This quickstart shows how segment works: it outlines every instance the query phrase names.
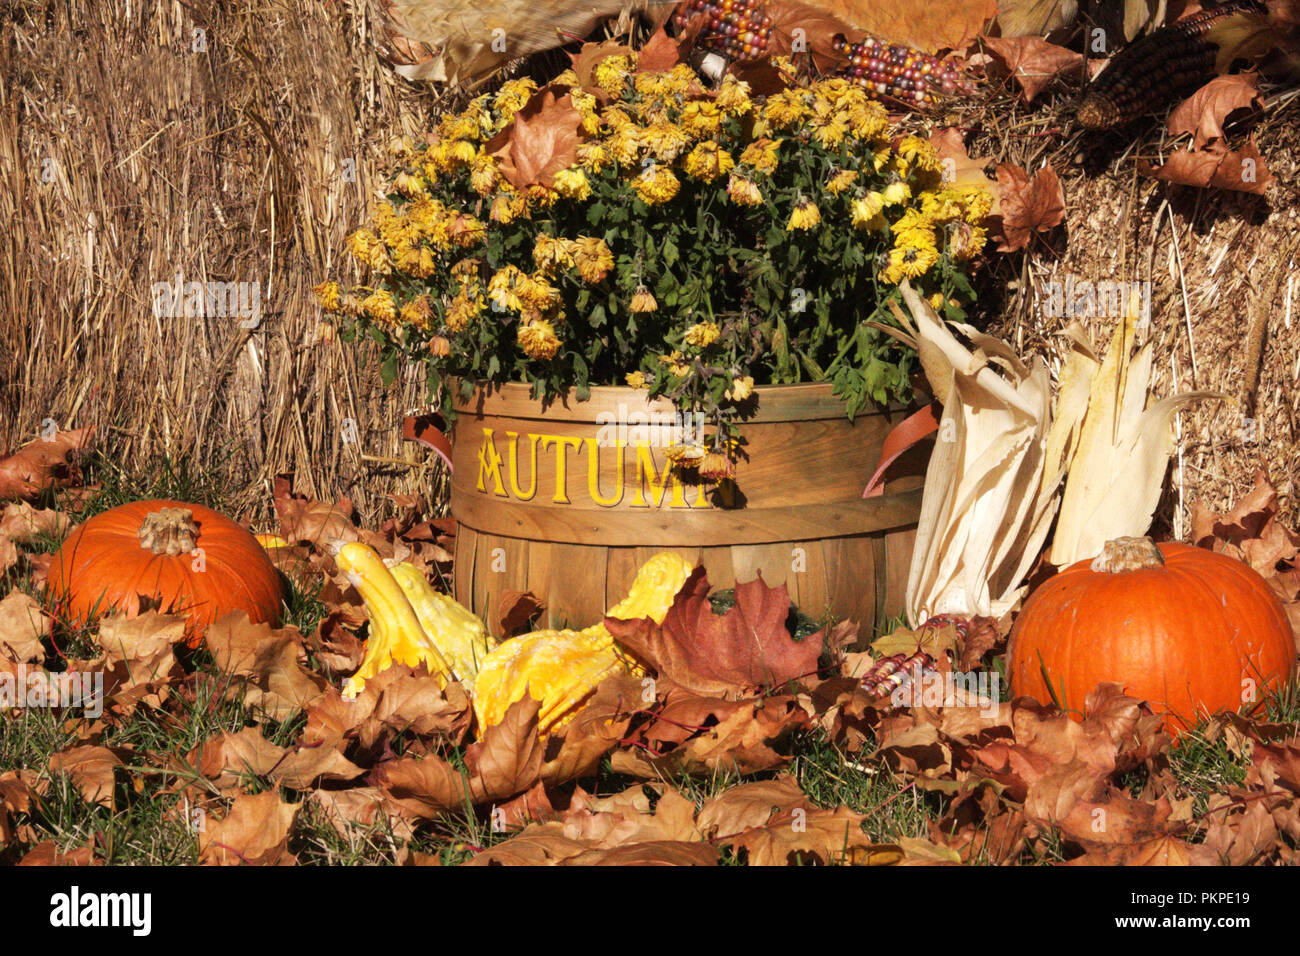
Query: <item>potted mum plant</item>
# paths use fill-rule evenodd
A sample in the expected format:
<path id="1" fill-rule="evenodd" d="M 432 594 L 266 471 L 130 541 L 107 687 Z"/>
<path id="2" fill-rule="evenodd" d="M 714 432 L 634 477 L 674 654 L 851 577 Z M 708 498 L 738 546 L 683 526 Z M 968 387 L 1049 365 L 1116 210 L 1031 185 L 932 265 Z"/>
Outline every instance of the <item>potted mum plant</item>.
<path id="1" fill-rule="evenodd" d="M 423 364 L 433 399 L 454 426 L 451 512 L 459 519 L 455 596 L 481 614 L 504 589 L 530 590 L 547 604 L 551 622 L 597 619 L 651 550 L 669 548 L 705 560 L 718 585 L 763 574 L 814 616 L 825 611 L 869 621 L 900 608 L 923 463 L 904 469 L 880 497 L 861 497 L 888 432 L 912 398 L 913 353 L 875 326 L 894 322 L 888 304 L 906 279 L 949 319 L 960 320 L 972 297 L 965 270 L 981 250 L 992 196 L 978 187 L 945 183 L 939 157 L 929 141 L 891 131 L 885 109 L 844 78 L 796 83 L 789 60 L 774 60 L 792 85 L 762 99 L 732 75 L 710 89 L 684 64 L 665 71 L 639 70 L 636 52 L 602 47 L 543 88 L 515 79 L 442 119 L 430 145 L 410 148 L 370 224 L 351 235 L 348 247 L 369 273 L 370 284 L 348 289 L 328 281 L 316 289 L 325 310 L 338 315 L 343 336 L 369 335 L 382 346 L 384 378 L 391 380 L 402 362 Z"/>

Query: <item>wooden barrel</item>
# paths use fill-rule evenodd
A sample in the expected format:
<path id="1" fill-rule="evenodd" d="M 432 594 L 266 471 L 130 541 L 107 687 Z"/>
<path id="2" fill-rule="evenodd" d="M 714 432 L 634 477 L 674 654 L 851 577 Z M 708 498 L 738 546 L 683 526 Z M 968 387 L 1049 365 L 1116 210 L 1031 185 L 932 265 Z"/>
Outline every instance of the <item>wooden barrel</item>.
<path id="1" fill-rule="evenodd" d="M 499 596 L 506 590 L 530 591 L 545 604 L 545 627 L 586 626 L 599 620 L 607 608 L 623 598 L 640 564 L 657 552 L 669 549 L 705 566 L 714 587 L 728 587 L 761 574 L 769 585 L 787 585 L 792 601 L 814 619 L 828 613 L 870 626 L 901 612 L 929 444 L 923 444 L 894 462 L 882 496 L 863 499 L 861 493 L 879 462 L 884 437 L 909 411 L 900 407 L 858 415 L 851 423 L 828 384 L 760 387 L 756 412 L 741 425 L 745 457 L 737 463 L 735 508 L 719 506 L 715 486 L 680 480 L 669 469 L 665 450 L 680 423 L 669 402 L 647 402 L 644 391 L 615 387 L 594 387 L 587 402 L 569 398 L 543 407 L 522 383 L 479 392 L 459 407 L 453 433 L 452 513 L 457 519 L 455 597 L 496 626 Z"/>

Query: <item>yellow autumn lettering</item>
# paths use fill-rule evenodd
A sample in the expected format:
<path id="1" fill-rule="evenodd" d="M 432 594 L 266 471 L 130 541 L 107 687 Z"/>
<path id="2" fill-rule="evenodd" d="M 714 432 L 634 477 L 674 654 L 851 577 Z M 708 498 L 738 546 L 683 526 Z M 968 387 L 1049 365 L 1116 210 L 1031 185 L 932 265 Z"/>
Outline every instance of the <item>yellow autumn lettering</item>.
<path id="1" fill-rule="evenodd" d="M 543 451 L 551 445 L 556 445 L 556 487 L 553 502 L 559 504 L 570 504 L 571 502 L 567 495 L 567 452 L 569 448 L 580 448 L 583 442 L 582 437 L 545 435 L 540 437 Z"/>
<path id="2" fill-rule="evenodd" d="M 516 499 L 523 500 L 530 500 L 536 495 L 538 480 L 538 461 L 537 450 L 540 435 L 530 434 L 526 436 L 529 440 L 529 455 L 531 463 L 531 483 L 529 488 L 526 492 L 521 489 L 519 479 L 518 444 L 518 433 L 513 431 L 507 431 L 506 435 L 510 441 L 508 455 L 508 476 L 511 492 Z"/>
<path id="3" fill-rule="evenodd" d="M 485 483 L 485 477 L 491 479 L 493 486 L 492 494 L 508 497 L 503 486 L 501 472 L 502 458 L 496 449 L 493 434 L 493 429 L 484 427 L 483 432 L 483 442 L 478 455 L 479 469 L 477 483 L 477 489 L 482 492 L 486 492 Z"/>
<path id="4" fill-rule="evenodd" d="M 595 504 L 602 507 L 611 507 L 620 503 L 624 495 L 624 444 L 620 442 L 612 443 L 617 457 L 617 466 L 615 470 L 617 481 L 615 494 L 608 499 L 600 494 L 599 479 L 599 442 L 594 438 L 585 438 L 588 456 L 588 495 Z"/>

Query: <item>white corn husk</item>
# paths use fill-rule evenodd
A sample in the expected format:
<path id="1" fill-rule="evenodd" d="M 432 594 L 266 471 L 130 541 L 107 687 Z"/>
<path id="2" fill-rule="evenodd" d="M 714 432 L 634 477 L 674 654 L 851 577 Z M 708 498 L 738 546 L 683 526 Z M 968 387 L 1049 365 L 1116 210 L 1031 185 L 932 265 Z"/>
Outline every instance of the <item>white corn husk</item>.
<path id="1" fill-rule="evenodd" d="M 1198 399 L 1226 397 L 1210 391 L 1192 391 L 1152 402 L 1149 391 L 1153 365 L 1151 341 L 1134 351 L 1138 310 L 1131 305 L 1100 362 L 1082 330 L 1073 326 L 1069 331 L 1079 358 L 1076 374 L 1088 376 L 1087 410 L 1075 440 L 1049 559 L 1057 567 L 1096 557 L 1106 542 L 1118 537 L 1145 535 L 1149 529 L 1160 497 L 1169 460 L 1176 446 L 1171 419 L 1183 406 Z M 1066 384 L 1068 364 L 1062 375 L 1063 401 Z M 1077 380 L 1073 386 L 1077 393 L 1081 386 Z"/>
<path id="2" fill-rule="evenodd" d="M 1097 555 L 1107 540 L 1148 532 L 1174 444 L 1170 421 L 1179 408 L 1195 399 L 1218 396 L 1210 392 L 1190 392 L 1150 403 L 1152 349 L 1149 343 L 1133 353 L 1137 322 L 1136 300 L 1120 323 L 1102 359 L 1077 323 L 1064 332 L 1071 346 L 1060 371 L 1054 415 L 1047 369 L 1041 358 L 1027 366 L 1006 343 L 966 326 L 956 326 L 975 349 L 963 345 L 932 308 L 905 283 L 901 290 L 912 320 L 895 311 L 912 336 L 892 333 L 914 345 L 926 375 L 944 411 L 928 471 L 906 594 L 906 612 L 913 627 L 938 614 L 1000 616 L 1012 609 L 1023 594 L 1023 582 L 1042 549 L 1054 516 L 1057 520 L 1049 561 L 1060 566 Z"/>
<path id="3" fill-rule="evenodd" d="M 471 0 L 384 0 L 389 20 L 389 39 L 394 47 L 396 70 L 408 79 L 447 83 L 473 83 L 515 59 L 571 43 L 573 36 L 588 37 L 602 21 L 617 19 L 624 26 L 632 14 L 647 9 L 667 9 L 669 0 Z"/>
<path id="4" fill-rule="evenodd" d="M 1040 358 L 1028 366 L 1003 342 L 967 326 L 957 326 L 975 348 L 963 345 L 933 309 L 905 283 L 901 290 L 912 319 L 910 330 L 927 377 L 944 410 L 929 466 L 906 594 L 906 612 L 913 627 L 938 614 L 999 616 L 1011 608 L 1020 595 L 1021 584 L 1042 547 L 1052 519 L 1060 473 L 1060 460 L 1047 469 L 1051 388 L 1047 367 Z M 1044 481 L 1045 471 L 1055 479 Z"/>

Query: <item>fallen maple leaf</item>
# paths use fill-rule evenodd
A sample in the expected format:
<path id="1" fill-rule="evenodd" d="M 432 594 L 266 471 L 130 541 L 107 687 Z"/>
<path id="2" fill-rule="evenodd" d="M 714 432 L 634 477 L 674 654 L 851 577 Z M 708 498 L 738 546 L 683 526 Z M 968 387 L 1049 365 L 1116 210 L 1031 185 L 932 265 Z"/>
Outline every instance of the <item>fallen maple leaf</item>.
<path id="1" fill-rule="evenodd" d="M 358 531 L 353 523 L 354 509 L 350 499 L 343 497 L 333 504 L 314 500 L 292 492 L 292 475 L 276 475 L 274 483 L 273 506 L 278 516 L 283 537 L 292 543 L 309 544 L 321 551 L 327 551 L 334 546 L 358 540 Z"/>
<path id="2" fill-rule="evenodd" d="M 507 126 L 485 145 L 483 153 L 497 157 L 502 175 L 518 190 L 534 185 L 551 188 L 556 173 L 575 164 L 578 145 L 586 138 L 582 129 L 582 117 L 574 105 L 568 87 L 549 85 L 538 90 Z"/>
<path id="3" fill-rule="evenodd" d="M 1037 36 L 995 37 L 986 36 L 980 40 L 992 53 L 995 61 L 1019 84 L 1024 102 L 1030 102 L 1058 77 L 1074 75 L 1082 76 L 1085 61 L 1083 55 L 1049 42 Z"/>
<path id="4" fill-rule="evenodd" d="M 724 616 L 714 614 L 708 596 L 709 586 L 703 567 L 696 569 L 676 597 L 661 625 L 648 618 L 629 621 L 605 618 L 605 625 L 615 639 L 660 674 L 687 688 L 703 693 L 738 694 L 753 686 L 776 687 L 815 674 L 823 643 L 820 633 L 796 642 L 784 625 L 791 605 L 785 585 L 771 589 L 760 577 L 735 587 L 735 604 Z"/>
<path id="5" fill-rule="evenodd" d="M 947 50 L 961 50 L 984 29 L 985 25 L 998 13 L 998 0 L 816 0 L 816 5 L 857 28 L 857 33 L 868 33 L 931 53 Z"/>
<path id="6" fill-rule="evenodd" d="M 302 805 L 283 802 L 275 790 L 253 795 L 241 795 L 235 798 L 227 815 L 219 820 L 207 819 L 199 834 L 200 863 L 208 865 L 293 865 L 297 860 L 287 849 L 290 830 Z"/>
<path id="7" fill-rule="evenodd" d="M 1252 109 L 1263 104 L 1256 74 L 1231 74 L 1216 77 L 1179 105 L 1169 114 L 1167 128 L 1171 136 L 1193 133 L 1193 149 L 1200 150 L 1212 141 L 1225 139 L 1223 126 L 1234 111 Z"/>
<path id="8" fill-rule="evenodd" d="M 903 855 L 896 845 L 872 843 L 860 826 L 866 817 L 847 808 L 808 810 L 798 807 L 777 813 L 764 826 L 748 829 L 722 842 L 745 851 L 749 865 L 757 866 L 821 864 L 888 865 L 898 862 Z"/>
<path id="9" fill-rule="evenodd" d="M 99 861 L 94 858 L 92 846 L 84 845 L 63 851 L 54 840 L 46 840 L 37 844 L 19 860 L 18 866 L 75 866 L 80 867 L 97 865 Z"/>
<path id="10" fill-rule="evenodd" d="M 188 762 L 224 794 L 235 791 L 266 776 L 284 760 L 285 749 L 266 739 L 257 727 L 245 727 L 236 733 L 222 732 L 200 744 L 188 756 Z"/>
<path id="11" fill-rule="evenodd" d="M 397 805 L 421 817 L 435 817 L 450 809 L 463 807 L 468 802 L 476 805 L 504 801 L 528 790 L 540 779 L 545 749 L 538 739 L 538 717 L 540 702 L 531 697 L 525 697 L 510 706 L 501 722 L 488 728 L 480 741 L 467 748 L 464 757 L 464 771 L 435 756 L 427 756 L 422 759 L 405 757 L 379 764 L 371 774 L 369 781 Z"/>
<path id="12" fill-rule="evenodd" d="M 1065 217 L 1065 204 L 1062 186 L 1053 168 L 1045 164 L 1031 178 L 1025 170 L 1012 164 L 1002 163 L 997 166 L 996 171 L 1000 194 L 1001 236 L 998 247 L 999 251 L 1008 252 L 1026 248 L 1035 233 L 1046 232 L 1062 223 Z"/>
<path id="13" fill-rule="evenodd" d="M 499 633 L 504 640 L 525 628 L 545 607 L 540 600 L 530 592 L 504 589 L 498 599 L 498 619 Z"/>
<path id="14" fill-rule="evenodd" d="M 1202 150 L 1178 149 L 1169 154 L 1162 165 L 1157 166 L 1145 160 L 1138 160 L 1137 169 L 1145 175 L 1177 184 L 1203 188 L 1216 188 L 1262 195 L 1273 177 L 1252 139 L 1248 140 L 1239 150 L 1228 150 L 1219 140 Z"/>
<path id="15" fill-rule="evenodd" d="M 0 601 L 0 663 L 44 662 L 45 654 L 41 639 L 49 631 L 50 619 L 33 597 L 18 590 L 13 590 Z"/>
<path id="16" fill-rule="evenodd" d="M 123 765 L 121 760 L 114 751 L 102 746 L 85 745 L 52 754 L 48 764 L 51 772 L 67 774 L 87 802 L 113 807 L 115 802 L 114 789 L 114 769 Z"/>
<path id="17" fill-rule="evenodd" d="M 81 481 L 80 472 L 70 459 L 86 447 L 95 428 L 91 427 L 55 433 L 28 443 L 9 455 L 0 459 L 0 499 L 35 499 L 47 490 L 68 487 Z"/>
<path id="18" fill-rule="evenodd" d="M 832 72 L 848 65 L 847 55 L 836 48 L 836 37 L 853 34 L 852 26 L 825 8 L 823 3 L 804 3 L 797 0 L 783 0 L 768 4 L 767 11 L 772 21 L 768 52 L 772 56 L 807 56 L 818 73 Z"/>
<path id="19" fill-rule="evenodd" d="M 727 839 L 752 828 L 766 826 L 775 814 L 799 808 L 808 811 L 815 809 L 814 805 L 799 788 L 797 781 L 792 775 L 784 774 L 772 780 L 748 783 L 730 788 L 710 800 L 700 809 L 696 823 L 701 833 L 708 839 Z"/>
<path id="20" fill-rule="evenodd" d="M 998 11 L 995 24 L 1001 37 L 1016 37 L 1028 35 L 1045 35 L 1073 25 L 1077 17 L 1078 9 L 1077 0 L 997 0 Z"/>
<path id="21" fill-rule="evenodd" d="M 204 639 L 219 671 L 241 680 L 232 682 L 231 693 L 242 693 L 245 705 L 275 720 L 288 719 L 323 695 L 329 685 L 322 676 L 306 670 L 298 660 L 304 655 L 302 636 L 294 627 L 276 629 L 265 623 L 252 623 L 245 612 L 239 611 L 224 616 L 209 626 Z"/>

